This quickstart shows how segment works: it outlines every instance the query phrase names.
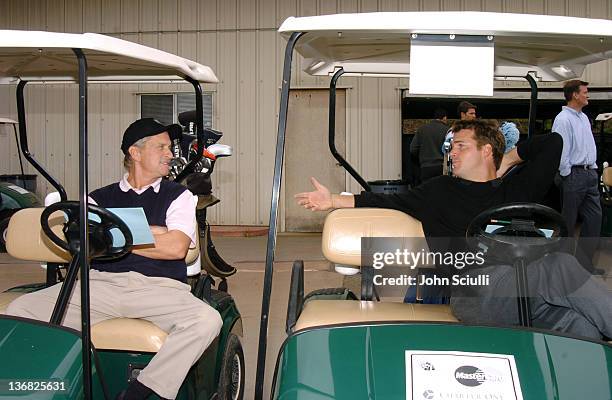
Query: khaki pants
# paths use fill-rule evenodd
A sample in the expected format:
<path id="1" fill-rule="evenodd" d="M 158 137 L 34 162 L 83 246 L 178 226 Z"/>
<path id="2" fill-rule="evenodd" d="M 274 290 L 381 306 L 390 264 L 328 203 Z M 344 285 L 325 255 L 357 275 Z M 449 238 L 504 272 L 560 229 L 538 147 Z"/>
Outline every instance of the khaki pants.
<path id="1" fill-rule="evenodd" d="M 136 272 L 112 273 L 90 270 L 90 316 L 92 325 L 108 319 L 121 317 L 143 319 L 151 322 L 169 334 L 166 341 L 145 369 L 138 375 L 138 380 L 164 398 L 174 399 L 189 370 L 219 333 L 222 326 L 220 314 L 213 308 L 191 294 L 189 285 L 169 278 L 148 277 Z M 59 293 L 61 283 L 42 290 L 19 297 L 8 306 L 6 313 L 10 315 L 48 321 Z M 81 323 L 80 294 L 80 285 L 77 281 L 62 325 L 79 330 Z"/>

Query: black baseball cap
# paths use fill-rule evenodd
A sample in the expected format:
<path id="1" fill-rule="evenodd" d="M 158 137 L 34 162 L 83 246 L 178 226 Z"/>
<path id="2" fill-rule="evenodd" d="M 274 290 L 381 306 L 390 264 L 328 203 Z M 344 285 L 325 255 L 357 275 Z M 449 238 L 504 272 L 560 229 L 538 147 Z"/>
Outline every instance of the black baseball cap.
<path id="1" fill-rule="evenodd" d="M 139 140 L 143 138 L 156 135 L 163 132 L 168 132 L 171 140 L 177 139 L 181 137 L 182 130 L 181 126 L 177 124 L 165 125 L 153 118 L 142 118 L 132 123 L 124 132 L 121 147 L 124 154 L 127 154 L 130 146 L 131 146 Z"/>

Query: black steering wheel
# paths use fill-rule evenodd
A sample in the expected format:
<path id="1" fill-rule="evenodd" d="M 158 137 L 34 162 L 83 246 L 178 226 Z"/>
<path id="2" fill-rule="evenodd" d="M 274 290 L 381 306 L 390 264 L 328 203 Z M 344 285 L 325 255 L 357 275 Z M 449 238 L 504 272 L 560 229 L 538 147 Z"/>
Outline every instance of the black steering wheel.
<path id="1" fill-rule="evenodd" d="M 485 210 L 474 218 L 468 227 L 466 233 L 466 238 L 471 247 L 486 254 L 488 259 L 511 261 L 521 258 L 527 261 L 532 261 L 546 254 L 562 248 L 562 238 L 567 237 L 568 233 L 567 226 L 562 216 L 556 211 L 546 206 L 534 203 L 510 203 Z M 552 235 L 548 236 L 544 233 L 543 228 L 552 230 Z M 485 230 L 488 225 L 495 225 L 494 229 Z"/>
<path id="2" fill-rule="evenodd" d="M 93 259 L 106 261 L 119 258 L 130 252 L 133 244 L 133 238 L 131 232 L 125 222 L 116 215 L 104 208 L 90 204 L 87 211 L 100 217 L 99 222 L 88 219 L 89 231 L 89 256 Z M 43 231 L 52 242 L 74 255 L 80 250 L 80 241 L 79 226 L 80 218 L 79 214 L 80 206 L 78 201 L 62 201 L 51 205 L 45 208 L 41 215 L 41 226 Z M 63 228 L 66 240 L 62 239 L 54 233 L 49 224 L 49 218 L 55 211 L 62 211 L 67 215 L 68 219 Z M 111 230 L 117 228 L 123 236 L 125 242 L 122 246 L 114 247 Z"/>

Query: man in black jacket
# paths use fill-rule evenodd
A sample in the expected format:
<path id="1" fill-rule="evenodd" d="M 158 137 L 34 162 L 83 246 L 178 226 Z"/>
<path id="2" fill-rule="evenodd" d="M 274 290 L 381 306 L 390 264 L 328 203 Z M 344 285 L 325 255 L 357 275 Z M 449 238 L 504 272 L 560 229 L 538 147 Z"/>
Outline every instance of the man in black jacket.
<path id="1" fill-rule="evenodd" d="M 420 183 L 436 176 L 442 175 L 443 165 L 443 156 L 440 150 L 446 134 L 448 131 L 446 110 L 439 108 L 434 111 L 434 119 L 418 128 L 411 143 L 410 148 L 411 155 L 418 158 L 420 169 Z"/>
<path id="2" fill-rule="evenodd" d="M 310 210 L 327 210 L 337 208 L 364 207 L 390 208 L 405 212 L 421 221 L 426 236 L 434 238 L 463 238 L 469 224 L 476 215 L 489 208 L 511 202 L 539 202 L 549 189 L 559 165 L 562 148 L 562 138 L 556 133 L 531 137 L 504 156 L 504 139 L 496 124 L 481 120 L 457 122 L 453 127 L 454 137 L 451 155 L 455 177 L 441 176 L 432 179 L 406 193 L 389 195 L 364 192 L 358 195 L 333 195 L 312 177 L 312 182 L 316 190 L 295 195 L 299 204 Z M 604 286 L 595 281 L 578 263 L 574 257 L 563 253 L 553 253 L 529 265 L 528 274 L 534 325 L 594 338 L 612 337 L 612 296 Z M 479 289 L 476 297 L 469 297 L 460 291 L 454 294 L 451 303 L 455 315 L 466 323 L 518 324 L 516 299 L 508 296 L 516 292 L 513 268 L 508 265 L 481 268 L 481 274 L 490 274 L 490 285 Z M 525 166 L 518 172 L 503 180 L 499 178 L 511 167 L 525 161 Z M 446 251 L 454 249 L 434 248 L 430 245 L 430 250 Z M 434 240 L 438 246 L 445 241 Z"/>

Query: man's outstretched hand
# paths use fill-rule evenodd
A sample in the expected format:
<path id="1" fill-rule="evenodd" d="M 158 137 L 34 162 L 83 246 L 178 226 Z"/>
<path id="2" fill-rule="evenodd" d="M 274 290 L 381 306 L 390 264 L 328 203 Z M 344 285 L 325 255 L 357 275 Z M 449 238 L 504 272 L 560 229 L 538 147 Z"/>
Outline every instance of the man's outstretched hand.
<path id="1" fill-rule="evenodd" d="M 310 192 L 299 193 L 294 196 L 299 204 L 305 208 L 314 211 L 324 211 L 333 208 L 332 197 L 330 191 L 313 177 L 311 177 L 310 180 L 315 190 Z"/>

